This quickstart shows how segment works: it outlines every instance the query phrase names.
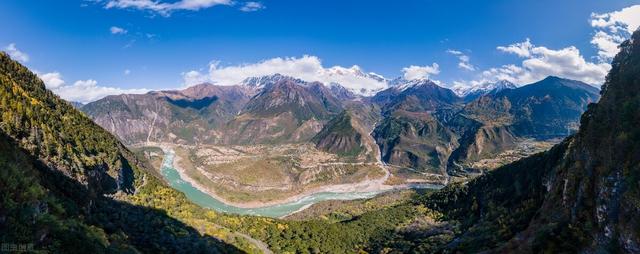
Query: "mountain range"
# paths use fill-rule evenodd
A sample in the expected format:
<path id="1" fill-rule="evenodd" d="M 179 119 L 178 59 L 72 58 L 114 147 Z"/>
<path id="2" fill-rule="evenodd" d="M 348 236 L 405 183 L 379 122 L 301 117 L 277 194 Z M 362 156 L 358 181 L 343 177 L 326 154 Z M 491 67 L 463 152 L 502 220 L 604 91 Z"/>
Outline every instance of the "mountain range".
<path id="1" fill-rule="evenodd" d="M 4 53 L 0 53 L 0 168 L 0 194 L 0 241 L 12 245 L 25 244 L 28 251 L 59 253 L 261 253 L 275 252 L 348 253 L 640 253 L 640 170 L 640 35 L 638 31 L 620 46 L 597 102 L 590 96 L 594 90 L 578 82 L 552 77 L 530 85 L 482 96 L 467 105 L 457 95 L 450 102 L 450 93 L 425 80 L 411 86 L 415 94 L 432 93 L 427 97 L 402 94 L 410 89 L 387 91 L 397 95 L 366 105 L 339 101 L 343 110 L 332 111 L 331 95 L 315 85 L 301 86 L 292 81 L 276 82 L 278 89 L 248 92 L 246 105 L 240 106 L 228 122 L 243 114 L 269 118 L 284 105 L 295 105 L 297 111 L 284 113 L 303 121 L 326 121 L 316 134 L 308 138 L 320 149 L 350 157 L 362 152 L 357 143 L 366 143 L 362 128 L 385 129 L 373 135 L 380 149 L 404 151 L 424 146 L 427 152 L 396 163 L 433 163 L 442 150 L 437 143 L 422 141 L 426 139 L 445 140 L 450 137 L 535 136 L 560 135 L 584 104 L 588 103 L 575 132 L 549 150 L 504 165 L 466 182 L 452 183 L 440 190 L 412 196 L 410 200 L 367 211 L 353 217 L 337 217 L 333 220 L 292 221 L 252 216 L 227 215 L 197 206 L 183 194 L 167 186 L 145 158 L 132 152 L 113 135 L 47 89 L 36 75 Z M 225 108 L 224 95 L 235 94 L 226 90 L 214 96 L 182 91 L 154 92 L 143 98 L 169 110 L 191 114 L 206 114 L 207 110 Z M 269 106 L 269 110 L 246 106 L 262 98 L 288 98 L 277 103 L 260 105 Z M 102 102 L 116 110 L 130 104 L 128 96 L 113 96 L 116 103 Z M 469 142 L 477 147 L 486 147 L 476 138 L 462 139 L 457 143 Z M 216 89 L 202 86 L 200 92 Z M 391 141 L 382 146 L 379 138 Z M 157 133 L 171 133 L 167 128 Z"/>
<path id="2" fill-rule="evenodd" d="M 203 84 L 180 90 L 151 92 L 147 94 L 110 96 L 81 107 L 94 121 L 117 136 L 127 145 L 149 142 L 160 142 L 191 145 L 237 145 L 314 143 L 320 148 L 341 156 L 366 145 L 368 151 L 380 151 L 379 157 L 384 163 L 405 170 L 411 170 L 444 176 L 465 175 L 475 162 L 496 157 L 502 153 L 516 148 L 522 142 L 529 139 L 542 140 L 565 137 L 576 131 L 580 115 L 590 103 L 599 100 L 598 89 L 582 82 L 552 77 L 519 88 L 505 81 L 479 86 L 462 93 L 442 87 L 427 79 L 409 80 L 395 79 L 390 87 L 369 97 L 361 96 L 337 84 L 321 84 L 276 74 L 271 76 L 249 78 L 235 86 L 222 86 Z M 327 139 L 341 142 L 340 149 L 328 147 Z M 327 133 L 335 123 L 340 123 L 340 133 Z M 368 161 L 375 161 L 376 156 L 370 154 Z"/>

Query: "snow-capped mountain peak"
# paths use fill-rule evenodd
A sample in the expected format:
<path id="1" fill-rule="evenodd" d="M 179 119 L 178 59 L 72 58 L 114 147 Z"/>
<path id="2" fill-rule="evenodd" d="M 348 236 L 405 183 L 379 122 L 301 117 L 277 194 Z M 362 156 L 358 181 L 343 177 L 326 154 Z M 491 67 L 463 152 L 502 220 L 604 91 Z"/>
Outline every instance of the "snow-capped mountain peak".
<path id="1" fill-rule="evenodd" d="M 246 86 L 257 89 L 261 89 L 265 87 L 266 85 L 276 83 L 282 80 L 293 80 L 297 83 L 301 84 L 305 84 L 308 83 L 304 81 L 293 77 L 283 75 L 276 73 L 277 74 L 255 77 L 250 77 L 243 80 L 239 85 Z"/>
<path id="2" fill-rule="evenodd" d="M 433 81 L 429 79 L 424 78 L 407 80 L 407 79 L 400 77 L 389 82 L 389 86 L 394 88 L 399 91 L 403 91 L 408 89 L 411 88 L 423 85 L 438 85 Z"/>
<path id="3" fill-rule="evenodd" d="M 498 92 L 507 89 L 513 89 L 518 87 L 516 85 L 506 80 L 500 80 L 496 82 L 486 82 L 470 85 L 462 84 L 456 85 L 451 88 L 458 96 L 463 97 L 474 95 L 484 95 L 493 92 Z"/>
<path id="4" fill-rule="evenodd" d="M 362 96 L 373 96 L 378 92 L 387 88 L 388 86 L 388 80 L 381 75 L 371 72 L 365 74 L 359 66 L 355 65 L 349 68 L 336 66 L 323 70 L 319 76 L 323 78 L 323 80 L 332 85 L 338 84 L 354 94 Z"/>
<path id="5" fill-rule="evenodd" d="M 359 66 L 355 65 L 349 68 L 337 66 L 320 70 L 312 75 L 290 76 L 279 74 L 275 74 L 263 76 L 251 77 L 245 79 L 238 84 L 261 90 L 266 84 L 275 83 L 284 79 L 292 79 L 300 84 L 306 84 L 310 82 L 320 82 L 329 87 L 338 85 L 342 87 L 355 95 L 364 96 L 372 96 L 384 89 L 388 88 L 388 80 L 381 75 L 371 72 L 365 74 Z"/>

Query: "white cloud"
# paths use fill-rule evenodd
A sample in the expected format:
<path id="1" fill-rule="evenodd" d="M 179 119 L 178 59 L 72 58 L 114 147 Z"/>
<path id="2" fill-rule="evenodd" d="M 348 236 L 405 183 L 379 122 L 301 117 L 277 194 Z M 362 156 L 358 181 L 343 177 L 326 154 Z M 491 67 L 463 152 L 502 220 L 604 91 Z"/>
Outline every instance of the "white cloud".
<path id="1" fill-rule="evenodd" d="M 123 73 L 125 74 L 123 75 L 128 75 L 132 72 L 128 69 L 125 69 Z"/>
<path id="2" fill-rule="evenodd" d="M 36 73 L 40 79 L 42 79 L 48 89 L 55 89 L 60 87 L 65 84 L 65 82 L 62 77 L 62 75 L 58 72 L 52 72 L 48 73 L 43 73 L 45 74 Z"/>
<path id="3" fill-rule="evenodd" d="M 434 63 L 430 66 L 418 66 L 412 65 L 408 67 L 403 68 L 402 71 L 404 74 L 404 78 L 408 80 L 419 79 L 427 79 L 432 75 L 436 75 L 440 73 L 439 66 L 437 63 Z"/>
<path id="4" fill-rule="evenodd" d="M 35 72 L 41 80 L 42 79 L 48 89 L 55 93 L 65 100 L 86 103 L 100 99 L 109 95 L 126 94 L 136 94 L 145 93 L 149 91 L 148 89 L 126 89 L 111 87 L 99 86 L 97 81 L 91 79 L 85 80 L 79 80 L 68 86 L 59 72 L 41 73 Z"/>
<path id="5" fill-rule="evenodd" d="M 169 16 L 173 11 L 180 10 L 186 10 L 195 11 L 212 7 L 218 5 L 232 5 L 234 1 L 228 0 L 182 0 L 174 2 L 166 2 L 150 0 L 111 0 L 106 3 L 105 8 L 109 9 L 113 8 L 126 9 L 135 9 L 149 11 L 165 16 Z"/>
<path id="6" fill-rule="evenodd" d="M 591 41 L 599 50 L 598 55 L 602 62 L 608 62 L 619 52 L 618 45 L 630 37 L 630 36 L 640 25 L 640 5 L 634 5 L 621 10 L 602 14 L 592 13 L 590 22 L 592 27 L 596 28 L 596 31 Z"/>
<path id="7" fill-rule="evenodd" d="M 97 81 L 90 79 L 86 80 L 79 80 L 71 85 L 61 86 L 55 89 L 50 89 L 55 93 L 67 101 L 73 101 L 86 103 L 100 99 L 109 95 L 126 94 L 139 94 L 148 92 L 148 89 L 124 89 L 112 87 L 98 86 Z"/>
<path id="8" fill-rule="evenodd" d="M 640 25 L 640 5 L 634 5 L 629 7 L 628 7 L 621 10 L 608 13 L 600 14 L 594 13 L 592 14 L 591 25 L 597 28 L 604 28 L 617 33 L 618 30 L 623 30 L 629 33 L 633 33 Z"/>
<path id="9" fill-rule="evenodd" d="M 114 26 L 113 26 L 109 28 L 111 29 L 110 30 L 111 34 L 126 34 L 128 31 L 122 28 Z"/>
<path id="10" fill-rule="evenodd" d="M 182 72 L 183 82 L 185 87 L 189 87 L 211 81 L 210 80 L 210 79 L 206 74 L 202 74 L 202 73 L 198 71 L 193 70 L 183 73 Z"/>
<path id="11" fill-rule="evenodd" d="M 603 61 L 607 61 L 615 56 L 619 51 L 618 47 L 625 39 L 623 36 L 612 34 L 602 31 L 598 31 L 594 36 L 590 42 L 598 48 L 598 54 L 599 58 Z"/>
<path id="12" fill-rule="evenodd" d="M 246 12 L 251 12 L 260 10 L 265 8 L 263 4 L 259 2 L 246 2 L 240 9 L 241 11 Z"/>
<path id="13" fill-rule="evenodd" d="M 452 50 L 450 49 L 446 52 L 455 56 L 459 59 L 458 67 L 465 70 L 472 71 L 476 70 L 476 67 L 471 64 L 470 61 L 470 57 L 462 52 L 457 50 Z"/>
<path id="14" fill-rule="evenodd" d="M 25 53 L 17 49 L 15 43 L 12 43 L 7 46 L 4 49 L 11 58 L 20 62 L 25 63 L 29 61 L 29 56 Z"/>
<path id="15" fill-rule="evenodd" d="M 134 94 L 145 93 L 149 91 L 148 89 L 125 89 L 114 87 L 99 86 L 97 81 L 92 79 L 84 80 L 79 80 L 70 85 L 66 85 L 66 83 L 59 72 L 40 73 L 36 72 L 38 76 L 43 81 L 47 88 L 62 98 L 68 101 L 74 101 L 86 103 L 101 99 L 108 95 L 123 94 Z"/>
<path id="16" fill-rule="evenodd" d="M 531 52 L 532 45 L 529 38 L 527 38 L 524 42 L 512 44 L 508 46 L 501 46 L 497 47 L 497 49 L 504 52 L 511 53 L 515 54 L 521 57 L 529 57 Z"/>
<path id="17" fill-rule="evenodd" d="M 457 81 L 453 83 L 457 86 L 472 86 L 487 82 L 493 82 L 504 79 L 517 84 L 525 84 L 537 81 L 551 75 L 578 80 L 594 85 L 599 85 L 603 83 L 607 73 L 611 67 L 609 61 L 619 52 L 618 45 L 628 38 L 640 25 L 640 5 L 634 5 L 621 10 L 602 14 L 592 13 L 589 24 L 596 29 L 591 42 L 598 50 L 598 62 L 587 61 L 577 48 L 573 46 L 554 50 L 546 47 L 533 45 L 528 38 L 523 42 L 497 47 L 499 51 L 514 54 L 524 59 L 520 65 L 511 64 L 485 70 L 476 80 L 468 81 Z"/>
<path id="18" fill-rule="evenodd" d="M 495 82 L 499 80 L 506 80 L 516 84 L 522 85 L 532 83 L 543 79 L 549 76 L 556 76 L 569 79 L 578 80 L 593 85 L 601 85 L 611 67 L 607 62 L 593 62 L 587 61 L 577 48 L 573 46 L 560 49 L 552 49 L 542 46 L 537 46 L 533 44 L 528 39 L 523 42 L 517 43 L 507 46 L 496 47 L 498 50 L 509 53 L 514 54 L 523 59 L 520 65 L 510 64 L 485 70 L 474 80 L 453 82 L 456 87 L 473 87 L 488 82 Z"/>
<path id="19" fill-rule="evenodd" d="M 515 45 L 528 45 L 525 47 L 520 47 L 520 51 L 504 51 L 506 52 L 513 53 L 525 59 L 520 66 L 512 65 L 503 66 L 503 67 L 489 70 L 491 74 L 496 74 L 514 83 L 524 84 L 537 81 L 551 75 L 570 79 L 579 80 L 589 84 L 598 85 L 603 83 L 606 75 L 611 67 L 610 64 L 602 62 L 597 63 L 586 61 L 577 48 L 572 46 L 556 50 L 541 46 L 534 46 L 528 39 L 524 42 L 511 45 L 505 48 L 514 48 Z M 506 47 L 497 47 L 499 49 Z"/>
<path id="20" fill-rule="evenodd" d="M 211 82 L 220 85 L 234 85 L 239 83 L 249 77 L 256 77 L 276 74 L 280 74 L 297 78 L 307 81 L 317 81 L 325 84 L 338 83 L 353 91 L 366 94 L 383 89 L 387 87 L 386 81 L 376 74 L 366 73 L 357 65 L 348 68 L 339 66 L 335 66 L 328 68 L 324 67 L 320 58 L 306 55 L 299 58 L 294 57 L 280 58 L 280 57 L 264 60 L 256 63 L 226 66 L 221 65 L 219 62 L 215 61 L 210 64 L 208 74 L 204 74 L 200 71 L 191 71 L 183 73 L 184 84 L 188 86 L 205 82 Z"/>

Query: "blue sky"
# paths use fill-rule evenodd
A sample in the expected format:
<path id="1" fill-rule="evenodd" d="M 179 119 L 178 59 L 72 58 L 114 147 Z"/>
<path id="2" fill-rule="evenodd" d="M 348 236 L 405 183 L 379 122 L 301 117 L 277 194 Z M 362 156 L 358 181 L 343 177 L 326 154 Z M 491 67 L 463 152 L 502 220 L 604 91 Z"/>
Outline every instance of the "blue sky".
<path id="1" fill-rule="evenodd" d="M 350 67 L 356 64 L 366 72 L 374 72 L 389 78 L 405 75 L 404 67 L 437 67 L 437 71 L 423 69 L 423 74 L 448 86 L 467 84 L 503 77 L 506 64 L 529 68 L 522 62 L 534 58 L 548 59 L 547 55 L 574 46 L 586 62 L 595 64 L 580 72 L 569 72 L 568 77 L 600 75 L 599 64 L 607 63 L 607 58 L 597 53 L 603 49 L 592 42 L 598 30 L 613 35 L 626 35 L 620 32 L 612 33 L 611 24 L 594 25 L 592 13 L 603 14 L 615 12 L 640 3 L 626 0 L 608 1 L 597 0 L 475 1 L 344 1 L 315 0 L 303 1 L 265 0 L 251 3 L 239 0 L 188 0 L 175 4 L 177 0 L 157 0 L 46 1 L 0 0 L 0 45 L 6 52 L 12 48 L 29 56 L 26 65 L 41 74 L 58 73 L 64 84 L 52 86 L 70 86 L 77 81 L 94 81 L 94 85 L 115 88 L 101 93 L 114 93 L 126 89 L 144 88 L 149 89 L 176 88 L 185 85 L 185 75 L 192 70 L 198 81 L 212 79 L 219 82 L 232 80 L 211 78 L 210 63 L 216 63 L 216 69 L 256 63 L 278 57 L 295 62 L 305 55 L 317 57 L 325 69 L 334 66 Z M 509 74 L 513 81 L 528 82 L 544 74 L 532 73 Z M 519 45 L 539 53 L 519 54 L 507 46 L 525 42 L 529 37 L 531 46 Z M 147 8 L 137 8 L 127 4 L 146 4 Z M 591 83 L 597 83 L 597 78 L 585 79 Z M 497 68 L 492 78 L 487 72 Z M 608 16 L 604 21 L 611 21 L 614 16 Z M 93 100 L 79 96 L 80 100 Z"/>

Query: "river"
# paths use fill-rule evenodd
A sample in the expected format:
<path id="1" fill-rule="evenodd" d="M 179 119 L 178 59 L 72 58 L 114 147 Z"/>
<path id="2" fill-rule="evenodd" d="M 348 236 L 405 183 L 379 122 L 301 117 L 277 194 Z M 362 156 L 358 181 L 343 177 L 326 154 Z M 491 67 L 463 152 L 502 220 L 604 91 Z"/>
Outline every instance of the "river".
<path id="1" fill-rule="evenodd" d="M 193 202 L 203 207 L 210 208 L 222 212 L 246 215 L 256 215 L 276 218 L 285 216 L 310 206 L 321 201 L 332 200 L 350 200 L 371 198 L 384 191 L 360 192 L 345 192 L 341 193 L 325 192 L 315 193 L 292 202 L 276 205 L 257 208 L 242 208 L 228 205 L 199 190 L 186 181 L 181 178 L 180 175 L 173 165 L 175 154 L 170 150 L 165 152 L 161 170 L 162 174 L 171 187 L 182 192 Z M 427 186 L 427 188 L 438 188 L 435 186 Z"/>

